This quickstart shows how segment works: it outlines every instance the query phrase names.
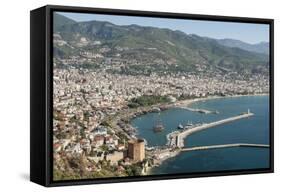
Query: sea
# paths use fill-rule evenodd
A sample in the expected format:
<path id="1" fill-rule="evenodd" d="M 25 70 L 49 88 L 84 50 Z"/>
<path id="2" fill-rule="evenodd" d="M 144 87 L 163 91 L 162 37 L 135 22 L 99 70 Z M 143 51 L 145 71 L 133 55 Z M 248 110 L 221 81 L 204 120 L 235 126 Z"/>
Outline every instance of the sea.
<path id="1" fill-rule="evenodd" d="M 241 143 L 269 144 L 270 138 L 269 96 L 265 95 L 261 96 L 252 96 L 230 97 L 211 99 L 192 103 L 189 107 L 194 108 L 206 109 L 220 112 L 217 114 L 206 114 L 188 111 L 187 109 L 177 108 L 173 108 L 157 113 L 148 113 L 132 119 L 131 124 L 138 129 L 138 137 L 143 138 L 147 141 L 148 146 L 159 146 L 167 144 L 166 135 L 171 132 L 176 130 L 179 124 L 185 125 L 188 123 L 206 123 L 215 121 L 238 115 L 249 110 L 254 114 L 254 116 L 214 127 L 192 134 L 185 139 L 185 147 L 201 146 L 222 144 Z M 270 164 L 270 152 L 269 148 L 242 147 L 234 147 L 232 148 L 211 149 L 207 150 L 183 152 L 176 156 L 165 161 L 159 167 L 154 167 L 151 171 L 151 175 L 167 174 L 190 173 L 200 173 L 218 171 L 245 170 L 264 168 L 269 168 Z M 153 133 L 153 126 L 160 120 L 166 129 L 159 133 Z"/>

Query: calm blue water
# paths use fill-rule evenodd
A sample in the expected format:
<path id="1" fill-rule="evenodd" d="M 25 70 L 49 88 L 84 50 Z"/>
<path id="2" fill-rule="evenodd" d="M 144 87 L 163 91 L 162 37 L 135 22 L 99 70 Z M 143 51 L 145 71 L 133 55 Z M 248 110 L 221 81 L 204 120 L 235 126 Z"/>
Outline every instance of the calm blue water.
<path id="1" fill-rule="evenodd" d="M 201 108 L 212 110 L 218 110 L 220 114 L 202 114 L 177 108 L 164 111 L 159 114 L 155 113 L 151 113 L 140 116 L 132 120 L 132 125 L 138 128 L 139 136 L 146 139 L 149 146 L 162 145 L 166 144 L 166 135 L 171 132 L 177 129 L 179 123 L 185 125 L 189 120 L 193 123 L 206 122 L 210 122 L 226 118 L 237 115 L 250 109 L 255 115 L 249 118 L 240 120 L 227 124 L 222 125 L 199 132 L 188 137 L 185 141 L 185 146 L 196 146 L 233 143 L 254 143 L 269 144 L 269 96 L 251 96 L 247 97 L 240 97 L 217 99 L 194 103 L 190 107 Z M 153 174 L 185 173 L 241 169 L 264 168 L 269 168 L 269 149 L 261 148 L 246 148 L 238 147 L 236 148 L 215 149 L 203 151 L 197 151 L 182 153 L 174 158 L 167 160 L 160 166 L 152 170 Z M 159 117 L 165 126 L 165 131 L 159 133 L 154 133 L 152 128 Z"/>

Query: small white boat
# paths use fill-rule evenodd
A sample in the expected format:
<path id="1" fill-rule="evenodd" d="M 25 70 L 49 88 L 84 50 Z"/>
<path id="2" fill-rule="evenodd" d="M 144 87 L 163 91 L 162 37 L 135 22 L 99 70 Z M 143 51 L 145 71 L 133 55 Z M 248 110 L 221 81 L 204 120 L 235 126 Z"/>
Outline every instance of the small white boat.
<path id="1" fill-rule="evenodd" d="M 187 127 L 192 126 L 193 126 L 192 122 L 188 121 L 187 125 L 185 126 L 189 126 Z"/>
<path id="2" fill-rule="evenodd" d="M 179 124 L 178 127 L 178 129 L 183 129 L 184 128 L 182 124 Z"/>

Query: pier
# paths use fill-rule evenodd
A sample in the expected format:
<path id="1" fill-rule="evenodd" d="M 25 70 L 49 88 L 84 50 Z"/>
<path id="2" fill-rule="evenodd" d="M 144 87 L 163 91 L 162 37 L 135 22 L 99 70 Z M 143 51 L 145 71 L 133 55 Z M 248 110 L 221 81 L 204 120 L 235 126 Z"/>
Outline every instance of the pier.
<path id="1" fill-rule="evenodd" d="M 251 113 L 248 109 L 248 112 L 232 117 L 209 123 L 205 123 L 189 128 L 182 130 L 184 131 L 178 132 L 174 132 L 170 134 L 169 133 L 170 137 L 168 140 L 168 141 L 167 145 L 182 148 L 180 147 L 184 147 L 184 138 L 196 132 L 204 130 L 210 128 L 215 127 L 219 125 L 228 123 L 245 118 L 248 118 L 254 115 L 255 114 Z"/>
<path id="2" fill-rule="evenodd" d="M 220 113 L 217 111 L 213 111 L 205 109 L 194 108 L 186 107 L 185 107 L 180 106 L 176 108 L 180 108 L 185 109 L 192 112 L 196 112 L 206 114 L 216 114 Z"/>
<path id="3" fill-rule="evenodd" d="M 258 144 L 242 143 L 236 143 L 232 144 L 224 144 L 218 145 L 202 146 L 194 147 L 182 148 L 181 151 L 182 152 L 194 151 L 201 150 L 218 149 L 223 148 L 240 147 L 253 147 L 264 148 L 268 148 L 271 146 L 264 144 Z"/>

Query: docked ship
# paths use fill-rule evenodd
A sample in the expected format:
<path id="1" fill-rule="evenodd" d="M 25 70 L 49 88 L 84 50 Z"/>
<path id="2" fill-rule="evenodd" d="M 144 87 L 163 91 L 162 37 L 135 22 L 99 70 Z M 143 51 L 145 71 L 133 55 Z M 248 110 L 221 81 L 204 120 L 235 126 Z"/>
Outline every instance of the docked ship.
<path id="1" fill-rule="evenodd" d="M 177 128 L 180 129 L 187 129 L 192 127 L 193 126 L 192 122 L 188 121 L 188 123 L 184 126 L 180 123 Z"/>
<path id="2" fill-rule="evenodd" d="M 193 126 L 193 123 L 189 121 L 188 122 L 186 126 L 187 127 Z"/>
<path id="3" fill-rule="evenodd" d="M 182 124 L 180 123 L 177 128 L 179 129 L 183 129 L 184 128 Z"/>

